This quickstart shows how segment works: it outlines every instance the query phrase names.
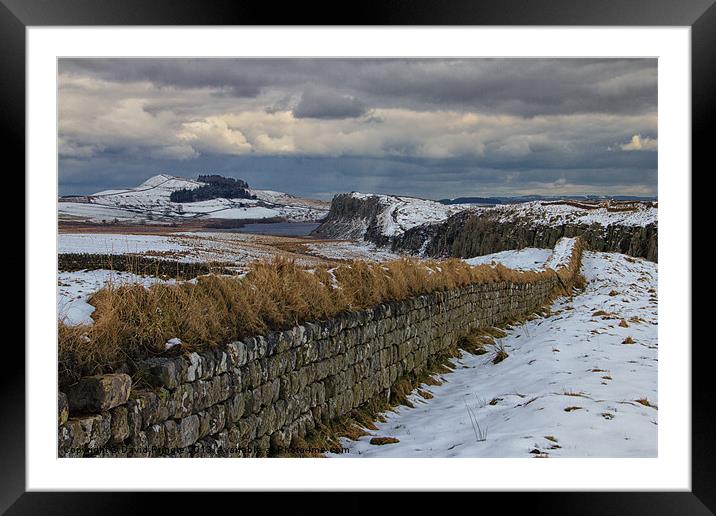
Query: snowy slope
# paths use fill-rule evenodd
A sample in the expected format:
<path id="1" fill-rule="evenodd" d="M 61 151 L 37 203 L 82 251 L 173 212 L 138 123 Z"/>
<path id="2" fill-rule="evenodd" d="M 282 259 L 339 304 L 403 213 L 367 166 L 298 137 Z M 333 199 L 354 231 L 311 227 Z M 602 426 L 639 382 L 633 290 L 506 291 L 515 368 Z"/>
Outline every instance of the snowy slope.
<path id="1" fill-rule="evenodd" d="M 378 429 L 357 441 L 343 440 L 350 453 L 338 457 L 656 457 L 657 450 L 658 410 L 657 375 L 658 353 L 657 330 L 657 264 L 617 254 L 585 252 L 582 271 L 588 281 L 587 290 L 571 299 L 563 298 L 554 303 L 551 316 L 534 320 L 508 331 L 508 336 L 499 340 L 510 356 L 498 364 L 492 364 L 492 353 L 480 356 L 466 355 L 455 361 L 455 371 L 442 375 L 443 385 L 420 387 L 434 396 L 427 400 L 415 393 L 409 396 L 416 408 L 402 406 L 386 414 L 386 422 L 377 424 Z M 368 443 L 372 436 L 397 437 L 400 443 L 377 446 Z"/>
<path id="2" fill-rule="evenodd" d="M 509 250 L 487 255 L 480 256 L 463 260 L 472 265 L 495 264 L 499 263 L 511 269 L 528 270 L 539 270 L 545 268 L 547 260 L 551 257 L 553 253 L 550 249 L 526 248 L 519 250 Z"/>
<path id="3" fill-rule="evenodd" d="M 430 200 L 406 197 L 386 196 L 378 196 L 385 207 L 378 217 L 379 222 L 383 235 L 391 237 L 402 233 L 411 228 L 424 224 L 438 222 L 446 219 L 453 214 L 466 208 L 462 205 L 446 205 Z"/>
<path id="4" fill-rule="evenodd" d="M 137 187 L 120 190 L 105 190 L 86 197 L 89 202 L 58 202 L 58 213 L 67 218 L 88 220 L 93 222 L 110 221 L 116 218 L 120 221 L 159 220 L 169 220 L 201 218 L 248 219 L 261 219 L 282 217 L 290 221 L 311 221 L 321 219 L 327 212 L 329 206 L 325 202 L 299 198 L 278 192 L 255 190 L 250 191 L 257 194 L 258 199 L 227 199 L 223 198 L 187 203 L 177 203 L 169 201 L 172 192 L 183 189 L 196 189 L 205 183 L 166 174 L 160 174 L 150 178 Z"/>

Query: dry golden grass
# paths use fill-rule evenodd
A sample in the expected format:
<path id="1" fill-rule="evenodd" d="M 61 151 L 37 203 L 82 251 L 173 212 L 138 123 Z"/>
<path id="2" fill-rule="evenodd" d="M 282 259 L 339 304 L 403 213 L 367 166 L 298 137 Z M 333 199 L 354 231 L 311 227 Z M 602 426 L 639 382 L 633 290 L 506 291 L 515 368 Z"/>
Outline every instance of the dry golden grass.
<path id="1" fill-rule="evenodd" d="M 400 442 L 399 439 L 392 437 L 374 437 L 369 440 L 371 445 L 381 445 L 392 444 Z"/>
<path id="2" fill-rule="evenodd" d="M 634 400 L 635 401 L 644 406 L 656 409 L 658 409 L 657 405 L 656 405 L 652 403 L 645 397 L 644 397 Z"/>
<path id="3" fill-rule="evenodd" d="M 264 333 L 268 330 L 289 328 L 304 321 L 324 320 L 342 312 L 358 310 L 385 302 L 405 299 L 413 296 L 452 289 L 478 283 L 509 282 L 519 284 L 538 282 L 556 274 L 566 289 L 576 274 L 576 264 L 554 271 L 517 271 L 501 266 L 471 266 L 462 260 L 431 261 L 408 259 L 379 263 L 352 261 L 330 269 L 324 264 L 310 270 L 278 256 L 271 261 L 254 263 L 245 277 L 214 275 L 199 276 L 196 281 L 153 285 L 148 288 L 138 284 L 108 285 L 92 296 L 90 302 L 95 308 L 92 325 L 70 326 L 59 323 L 59 347 L 60 381 L 64 383 L 84 375 L 107 371 L 136 358 L 162 353 L 167 340 L 177 337 L 182 341 L 182 350 L 202 349 L 247 336 Z M 578 245 L 572 258 L 578 265 L 582 247 Z M 478 342 L 471 342 L 473 350 L 480 347 Z M 495 330 L 496 338 L 503 335 Z"/>

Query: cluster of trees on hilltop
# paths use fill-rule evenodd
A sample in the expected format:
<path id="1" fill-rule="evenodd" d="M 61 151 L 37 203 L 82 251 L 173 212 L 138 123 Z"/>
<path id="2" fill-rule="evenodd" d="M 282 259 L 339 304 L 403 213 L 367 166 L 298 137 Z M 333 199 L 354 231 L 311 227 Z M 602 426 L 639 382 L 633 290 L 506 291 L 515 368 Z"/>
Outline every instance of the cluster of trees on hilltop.
<path id="1" fill-rule="evenodd" d="M 170 201 L 180 203 L 201 201 L 219 198 L 225 198 L 234 199 L 238 198 L 249 199 L 256 199 L 256 195 L 251 195 L 247 190 L 249 186 L 247 182 L 239 179 L 229 178 L 216 175 L 198 175 L 198 181 L 206 184 L 194 189 L 183 189 L 175 191 L 170 194 Z"/>

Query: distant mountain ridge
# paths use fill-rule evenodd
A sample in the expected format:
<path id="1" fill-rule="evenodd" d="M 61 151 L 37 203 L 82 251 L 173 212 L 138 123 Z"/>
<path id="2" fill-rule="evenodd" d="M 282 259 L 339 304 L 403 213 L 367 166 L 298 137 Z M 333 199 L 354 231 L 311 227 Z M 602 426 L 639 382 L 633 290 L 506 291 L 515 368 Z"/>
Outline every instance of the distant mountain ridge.
<path id="1" fill-rule="evenodd" d="M 501 196 L 479 197 L 464 197 L 440 199 L 438 202 L 449 205 L 452 204 L 488 204 L 492 205 L 503 204 L 516 204 L 535 201 L 554 201 L 559 200 L 582 201 L 603 201 L 607 200 L 624 201 L 657 201 L 657 196 L 640 196 L 618 195 L 609 196 L 587 195 L 570 195 L 554 196 L 532 195 L 524 196 Z"/>

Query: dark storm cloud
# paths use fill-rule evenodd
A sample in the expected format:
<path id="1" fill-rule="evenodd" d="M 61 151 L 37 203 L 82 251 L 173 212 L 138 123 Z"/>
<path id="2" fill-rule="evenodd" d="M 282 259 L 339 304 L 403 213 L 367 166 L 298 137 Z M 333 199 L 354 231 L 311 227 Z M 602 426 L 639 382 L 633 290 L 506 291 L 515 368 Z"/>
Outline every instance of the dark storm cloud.
<path id="1" fill-rule="evenodd" d="M 655 195 L 657 187 L 657 62 L 653 59 L 60 59 L 60 81 L 60 194 L 89 193 L 111 187 L 132 186 L 159 172 L 190 176 L 209 171 L 246 179 L 252 186 L 329 199 L 336 192 L 355 190 L 436 198 L 478 195 L 597 193 Z"/>
<path id="2" fill-rule="evenodd" d="M 113 81 L 148 81 L 159 85 L 183 88 L 215 88 L 229 94 L 245 97 L 254 97 L 267 87 L 286 87 L 302 89 L 309 84 L 320 83 L 323 88 L 347 91 L 366 102 L 369 107 L 398 106 L 414 109 L 468 108 L 493 113 L 505 113 L 529 116 L 593 112 L 608 113 L 638 113 L 656 110 L 657 67 L 654 59 L 516 59 L 64 59 L 60 61 L 60 72 L 87 75 Z"/>
<path id="3" fill-rule="evenodd" d="M 334 119 L 356 118 L 361 116 L 365 113 L 366 109 L 362 102 L 358 99 L 352 96 L 337 93 L 333 91 L 314 86 L 310 86 L 303 91 L 300 102 L 293 110 L 294 117 L 299 118 Z"/>

